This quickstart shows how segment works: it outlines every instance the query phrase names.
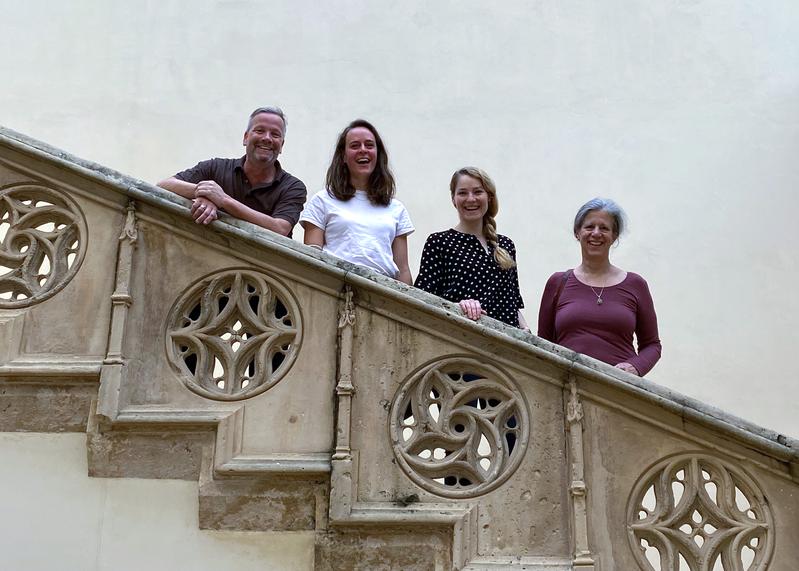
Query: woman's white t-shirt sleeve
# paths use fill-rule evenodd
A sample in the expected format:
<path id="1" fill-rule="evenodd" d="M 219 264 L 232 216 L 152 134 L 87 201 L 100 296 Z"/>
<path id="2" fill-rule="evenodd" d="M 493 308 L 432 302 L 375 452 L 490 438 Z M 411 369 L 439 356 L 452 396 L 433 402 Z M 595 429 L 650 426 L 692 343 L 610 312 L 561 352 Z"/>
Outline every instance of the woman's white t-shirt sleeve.
<path id="1" fill-rule="evenodd" d="M 415 230 L 408 212 L 403 204 L 395 199 L 394 202 L 401 208 L 398 214 L 398 218 L 396 230 L 396 236 L 409 235 Z"/>
<path id="2" fill-rule="evenodd" d="M 315 226 L 323 230 L 326 226 L 327 210 L 322 193 L 327 194 L 326 190 L 316 194 L 306 203 L 305 207 L 300 216 L 300 222 L 309 222 Z"/>

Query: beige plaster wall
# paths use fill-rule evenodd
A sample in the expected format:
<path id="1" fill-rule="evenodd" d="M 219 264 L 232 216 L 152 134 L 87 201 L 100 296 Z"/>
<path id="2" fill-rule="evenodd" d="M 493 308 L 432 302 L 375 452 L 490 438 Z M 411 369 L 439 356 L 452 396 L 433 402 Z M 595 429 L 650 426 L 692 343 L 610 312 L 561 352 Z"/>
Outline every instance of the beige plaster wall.
<path id="1" fill-rule="evenodd" d="M 799 397 L 799 380 L 788 359 L 795 344 L 794 323 L 799 313 L 799 299 L 791 293 L 799 268 L 792 229 L 799 200 L 799 34 L 799 4 L 791 0 L 603 2 L 532 0 L 433 2 L 185 1 L 110 3 L 89 0 L 58 4 L 37 0 L 22 3 L 0 0 L 4 23 L 0 37 L 0 124 L 151 182 L 210 156 L 238 156 L 246 114 L 257 105 L 276 103 L 286 108 L 290 121 L 283 165 L 306 181 L 311 192 L 320 188 L 337 132 L 356 115 L 374 120 L 388 143 L 402 198 L 418 226 L 410 245 L 414 274 L 426 234 L 448 227 L 455 219 L 446 188 L 451 171 L 466 163 L 482 166 L 496 178 L 502 203 L 499 228 L 517 241 L 528 320 L 535 322 L 541 289 L 550 272 L 575 265 L 579 252 L 570 235 L 570 220 L 580 203 L 597 194 L 614 196 L 629 211 L 632 231 L 615 253 L 615 262 L 648 278 L 660 318 L 665 357 L 648 378 L 760 423 L 797 436 L 799 421 L 792 411 Z"/>
<path id="2" fill-rule="evenodd" d="M 157 569 L 190 569 L 198 571 L 223 569 L 300 571 L 313 569 L 313 532 L 277 532 L 203 531 L 198 529 L 197 483 L 173 480 L 97 479 L 87 477 L 85 434 L 65 434 L 0 433 L 0 455 L 3 459 L 3 468 L 0 472 L 0 499 L 5 513 L 16 515 L 0 519 L 0 550 L 3 554 L 3 568 L 31 571 L 51 571 L 55 560 L 63 571 L 89 571 Z"/>

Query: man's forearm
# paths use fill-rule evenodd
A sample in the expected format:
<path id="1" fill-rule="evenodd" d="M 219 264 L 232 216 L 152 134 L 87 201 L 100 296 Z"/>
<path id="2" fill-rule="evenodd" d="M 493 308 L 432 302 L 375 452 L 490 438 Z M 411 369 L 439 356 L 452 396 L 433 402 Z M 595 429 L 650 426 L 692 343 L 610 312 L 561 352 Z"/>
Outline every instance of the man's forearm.
<path id="1" fill-rule="evenodd" d="M 220 209 L 232 216 L 255 224 L 285 236 L 291 232 L 292 226 L 289 222 L 281 218 L 276 218 L 262 213 L 250 208 L 226 194 L 216 183 L 212 183 L 217 190 L 209 193 L 204 189 L 197 193 L 198 185 L 178 179 L 173 176 L 158 183 L 158 186 L 189 199 L 193 199 L 199 196 L 203 196 L 211 201 Z M 200 186 L 206 183 L 201 182 Z"/>
<path id="2" fill-rule="evenodd" d="M 191 199 L 195 198 L 195 194 L 196 184 L 181 180 L 174 177 L 170 177 L 157 183 L 158 186 L 164 189 L 175 193 L 185 198 Z"/>
<path id="3" fill-rule="evenodd" d="M 247 206 L 227 195 L 225 197 L 220 207 L 227 213 L 233 216 L 260 226 L 284 236 L 288 236 L 292 229 L 292 225 L 285 219 L 273 217 L 253 209 Z"/>

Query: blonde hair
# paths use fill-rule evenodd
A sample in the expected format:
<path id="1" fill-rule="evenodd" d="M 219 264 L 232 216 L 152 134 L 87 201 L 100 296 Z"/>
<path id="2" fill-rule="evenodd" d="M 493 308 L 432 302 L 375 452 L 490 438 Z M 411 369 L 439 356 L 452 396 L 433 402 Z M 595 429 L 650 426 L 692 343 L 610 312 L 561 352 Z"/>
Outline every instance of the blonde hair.
<path id="1" fill-rule="evenodd" d="M 450 184 L 451 196 L 454 197 L 459 178 L 464 175 L 474 178 L 480 181 L 482 187 L 488 195 L 488 208 L 483 218 L 483 225 L 482 230 L 487 242 L 493 251 L 493 258 L 501 268 L 507 270 L 517 266 L 509 252 L 498 244 L 495 217 L 498 212 L 498 203 L 495 184 L 488 174 L 476 167 L 463 167 L 453 174 Z"/>

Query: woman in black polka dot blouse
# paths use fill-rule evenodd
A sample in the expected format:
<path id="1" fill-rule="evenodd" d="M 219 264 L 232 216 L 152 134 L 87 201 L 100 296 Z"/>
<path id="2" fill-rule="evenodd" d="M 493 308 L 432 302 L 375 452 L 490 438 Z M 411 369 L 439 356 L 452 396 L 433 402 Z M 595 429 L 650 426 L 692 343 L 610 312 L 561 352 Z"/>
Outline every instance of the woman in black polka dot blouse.
<path id="1" fill-rule="evenodd" d="M 476 320 L 484 314 L 506 323 L 530 331 L 520 311 L 523 302 L 519 289 L 515 258 L 515 246 L 510 238 L 496 233 L 495 217 L 498 211 L 495 185 L 486 173 L 476 167 L 465 167 L 455 172 L 450 183 L 452 201 L 458 213 L 459 221 L 455 228 L 431 234 L 427 239 L 422 254 L 420 271 L 415 286 L 457 303 L 468 318 Z"/>

